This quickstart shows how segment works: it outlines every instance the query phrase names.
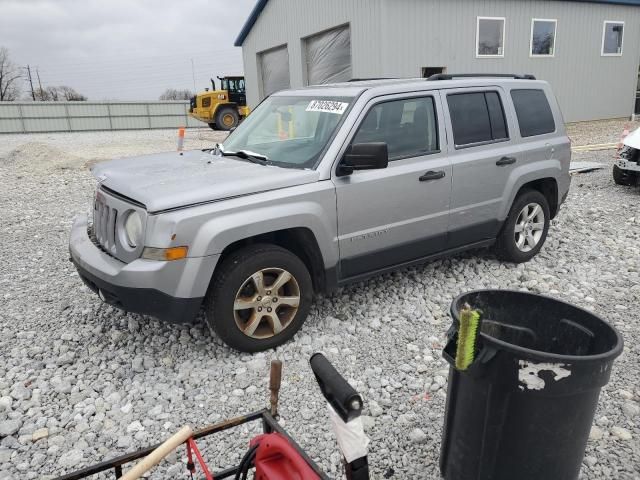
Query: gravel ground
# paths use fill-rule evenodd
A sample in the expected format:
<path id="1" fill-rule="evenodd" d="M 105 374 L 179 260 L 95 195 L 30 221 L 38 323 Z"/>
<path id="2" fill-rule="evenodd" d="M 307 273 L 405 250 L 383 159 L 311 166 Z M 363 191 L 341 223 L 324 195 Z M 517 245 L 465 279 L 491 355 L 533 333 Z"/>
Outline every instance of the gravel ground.
<path id="1" fill-rule="evenodd" d="M 94 184 L 85 163 L 110 157 L 175 148 L 175 132 L 139 132 L 0 136 L 0 201 L 2 246 L 5 253 L 0 274 L 0 479 L 49 478 L 161 440 L 187 422 L 197 427 L 266 406 L 268 361 L 278 357 L 286 362 L 280 404 L 285 427 L 332 478 L 340 477 L 340 459 L 320 395 L 306 362 L 311 353 L 322 349 L 366 399 L 365 429 L 371 437 L 370 456 L 373 478 L 439 479 L 437 464 L 444 412 L 448 366 L 440 356 L 449 322 L 448 307 L 454 295 L 475 288 L 514 288 L 549 294 L 593 310 L 615 324 L 626 340 L 625 352 L 616 362 L 610 383 L 603 389 L 582 471 L 582 479 L 640 479 L 640 330 L 636 313 L 640 302 L 640 189 L 615 186 L 609 169 L 575 176 L 568 201 L 553 224 L 545 248 L 532 262 L 517 266 L 498 262 L 489 252 L 479 251 L 374 278 L 315 299 L 308 321 L 294 340 L 274 351 L 249 356 L 229 350 L 200 323 L 183 326 L 166 325 L 147 317 L 124 313 L 103 304 L 83 286 L 67 257 L 68 234 L 73 216 L 87 210 Z M 201 443 L 213 467 L 224 467 L 238 461 L 256 427 Z M 184 478 L 184 465 L 174 458 L 155 469 L 152 478 Z M 187 144 L 192 147 L 209 144 L 219 136 L 212 131 L 188 131 Z M 611 151 L 575 155 L 581 159 L 611 163 Z"/>
<path id="2" fill-rule="evenodd" d="M 572 140 L 573 146 L 613 143 L 619 142 L 621 135 L 625 128 L 629 128 L 631 132 L 640 126 L 640 122 L 633 122 L 626 119 L 612 119 L 610 120 L 605 120 L 586 122 L 580 122 L 567 124 L 567 134 Z"/>

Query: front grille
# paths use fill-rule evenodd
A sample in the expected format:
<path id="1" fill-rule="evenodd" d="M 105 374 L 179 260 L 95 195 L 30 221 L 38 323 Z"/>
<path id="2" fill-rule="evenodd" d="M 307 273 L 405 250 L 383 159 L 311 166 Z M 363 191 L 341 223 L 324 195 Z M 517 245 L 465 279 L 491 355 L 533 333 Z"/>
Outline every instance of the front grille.
<path id="1" fill-rule="evenodd" d="M 110 207 L 97 198 L 96 199 L 94 207 L 93 232 L 98 243 L 105 251 L 115 256 L 116 251 L 116 223 L 118 212 L 115 208 Z"/>

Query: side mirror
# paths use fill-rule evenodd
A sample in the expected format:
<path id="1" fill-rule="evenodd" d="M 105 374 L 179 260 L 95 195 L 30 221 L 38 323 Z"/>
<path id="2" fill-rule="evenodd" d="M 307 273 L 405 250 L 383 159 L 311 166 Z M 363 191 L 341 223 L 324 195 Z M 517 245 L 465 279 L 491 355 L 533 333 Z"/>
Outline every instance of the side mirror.
<path id="1" fill-rule="evenodd" d="M 348 175 L 352 173 L 356 170 L 363 170 L 387 168 L 388 164 L 388 148 L 386 142 L 371 142 L 367 143 L 352 144 L 345 154 L 339 166 L 338 175 Z"/>

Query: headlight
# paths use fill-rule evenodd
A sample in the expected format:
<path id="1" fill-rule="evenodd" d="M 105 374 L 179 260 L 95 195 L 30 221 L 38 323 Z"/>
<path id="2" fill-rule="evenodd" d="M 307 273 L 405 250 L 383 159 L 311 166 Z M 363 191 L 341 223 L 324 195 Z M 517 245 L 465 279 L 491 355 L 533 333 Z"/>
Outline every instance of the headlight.
<path id="1" fill-rule="evenodd" d="M 142 220 L 140 216 L 137 212 L 133 211 L 127 215 L 124 225 L 125 231 L 125 238 L 128 244 L 131 248 L 135 248 L 139 245 L 142 240 L 143 228 L 142 224 Z"/>

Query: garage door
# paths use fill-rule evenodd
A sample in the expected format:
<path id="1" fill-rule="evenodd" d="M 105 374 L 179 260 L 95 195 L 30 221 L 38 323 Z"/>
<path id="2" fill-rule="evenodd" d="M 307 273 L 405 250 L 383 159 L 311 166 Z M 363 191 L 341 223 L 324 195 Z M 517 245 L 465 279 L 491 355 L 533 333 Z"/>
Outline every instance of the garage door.
<path id="1" fill-rule="evenodd" d="M 309 85 L 347 81 L 352 78 L 351 55 L 350 31 L 348 26 L 344 26 L 309 37 L 306 42 L 307 81 Z"/>
<path id="2" fill-rule="evenodd" d="M 287 47 L 284 46 L 266 51 L 259 54 L 262 84 L 262 95 L 265 97 L 279 90 L 290 88 L 290 84 L 289 63 Z"/>

